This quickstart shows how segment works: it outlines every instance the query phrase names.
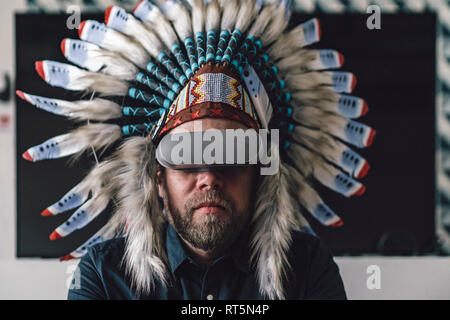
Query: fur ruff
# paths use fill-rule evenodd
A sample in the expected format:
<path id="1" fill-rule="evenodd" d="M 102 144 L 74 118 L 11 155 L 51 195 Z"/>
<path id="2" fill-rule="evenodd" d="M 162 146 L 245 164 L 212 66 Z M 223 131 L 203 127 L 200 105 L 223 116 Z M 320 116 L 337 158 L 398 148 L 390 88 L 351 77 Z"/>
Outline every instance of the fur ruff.
<path id="1" fill-rule="evenodd" d="M 299 218 L 294 217 L 298 208 L 292 196 L 293 192 L 293 185 L 289 183 L 289 173 L 285 165 L 280 162 L 280 169 L 277 174 L 270 176 L 264 176 L 257 192 L 256 206 L 252 220 L 254 231 L 252 235 L 252 249 L 251 258 L 256 262 L 257 270 L 257 278 L 259 285 L 260 291 L 266 298 L 273 299 L 285 299 L 284 285 L 287 280 L 287 273 L 290 266 L 287 255 L 288 250 L 292 240 L 291 235 L 292 231 L 299 228 Z"/>
<path id="2" fill-rule="evenodd" d="M 117 195 L 118 207 L 115 214 L 121 217 L 119 221 L 126 222 L 126 249 L 123 262 L 135 288 L 138 294 L 149 293 L 153 287 L 156 279 L 166 283 L 167 254 L 164 248 L 163 226 L 165 219 L 159 202 L 156 178 L 155 146 L 144 137 L 128 139 L 118 151 L 117 159 L 120 163 L 118 173 L 112 180 L 112 184 L 117 186 Z"/>

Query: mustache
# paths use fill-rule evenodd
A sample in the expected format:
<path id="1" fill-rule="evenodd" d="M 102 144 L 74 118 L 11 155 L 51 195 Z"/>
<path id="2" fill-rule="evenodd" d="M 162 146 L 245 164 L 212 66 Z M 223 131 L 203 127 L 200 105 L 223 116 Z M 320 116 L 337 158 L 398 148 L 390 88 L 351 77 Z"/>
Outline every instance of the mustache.
<path id="1" fill-rule="evenodd" d="M 222 207 L 229 213 L 233 212 L 235 208 L 234 203 L 230 198 L 220 191 L 214 190 L 210 190 L 194 196 L 187 200 L 185 204 L 185 210 L 188 215 L 193 215 L 194 210 L 199 207 L 202 203 L 207 202 L 212 202 Z"/>

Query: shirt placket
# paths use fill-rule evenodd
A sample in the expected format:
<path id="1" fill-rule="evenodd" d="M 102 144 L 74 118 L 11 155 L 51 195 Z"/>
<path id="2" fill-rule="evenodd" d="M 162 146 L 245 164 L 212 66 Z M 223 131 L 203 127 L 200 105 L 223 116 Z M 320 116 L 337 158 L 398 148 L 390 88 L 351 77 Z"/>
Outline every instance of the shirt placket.
<path id="1" fill-rule="evenodd" d="M 214 300 L 218 298 L 218 289 L 217 285 L 219 281 L 218 280 L 215 274 L 214 270 L 214 266 L 209 266 L 206 270 L 203 275 L 202 279 L 201 292 L 201 300 Z"/>

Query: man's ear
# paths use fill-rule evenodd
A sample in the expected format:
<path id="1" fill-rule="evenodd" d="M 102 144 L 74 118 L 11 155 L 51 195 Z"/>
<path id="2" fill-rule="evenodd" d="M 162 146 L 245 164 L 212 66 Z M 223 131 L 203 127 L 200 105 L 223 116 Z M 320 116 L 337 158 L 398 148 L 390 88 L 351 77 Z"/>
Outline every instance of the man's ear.
<path id="1" fill-rule="evenodd" d="M 165 170 L 161 167 L 159 167 L 156 172 L 156 180 L 158 188 L 158 193 L 159 197 L 163 198 L 163 174 L 164 176 L 163 170 Z"/>

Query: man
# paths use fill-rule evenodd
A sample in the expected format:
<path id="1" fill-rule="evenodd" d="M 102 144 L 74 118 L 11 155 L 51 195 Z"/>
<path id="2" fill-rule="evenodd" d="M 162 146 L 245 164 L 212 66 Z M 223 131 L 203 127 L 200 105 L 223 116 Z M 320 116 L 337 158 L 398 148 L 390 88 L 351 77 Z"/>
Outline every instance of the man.
<path id="1" fill-rule="evenodd" d="M 158 172 L 158 182 L 159 194 L 163 201 L 167 219 L 166 246 L 169 264 L 168 284 L 157 283 L 152 294 L 138 297 L 145 299 L 262 299 L 255 276 L 256 271 L 250 260 L 249 225 L 254 213 L 255 193 L 261 177 L 257 166 L 238 166 L 200 171 L 178 170 L 161 167 Z M 301 231 L 294 231 L 289 262 L 292 267 L 285 280 L 287 299 L 345 299 L 346 295 L 338 269 L 329 252 L 316 237 Z M 130 280 L 126 275 L 126 270 L 121 264 L 124 248 L 124 239 L 115 239 L 95 246 L 80 260 L 78 286 L 73 285 L 68 295 L 68 299 L 137 299 Z M 246 129 L 243 124 L 225 119 L 205 118 L 185 123 L 173 130 L 174 132 L 191 131 L 200 123 L 203 129 Z"/>
<path id="2" fill-rule="evenodd" d="M 51 216 L 77 208 L 70 218 L 51 233 L 51 241 L 66 236 L 86 225 L 105 210 L 109 202 L 114 205 L 114 212 L 108 222 L 93 236 L 61 260 L 82 258 L 69 295 L 69 299 L 346 299 L 338 269 L 329 252 L 312 232 L 301 212 L 307 211 L 323 225 L 337 227 L 343 222 L 321 199 L 309 181 L 314 180 L 347 197 L 364 193 L 364 186 L 353 178 L 362 178 L 369 169 L 368 162 L 346 145 L 365 147 L 371 144 L 376 131 L 354 120 L 368 111 L 363 99 L 340 93 L 351 93 L 357 81 L 352 73 L 328 71 L 342 66 L 343 56 L 335 51 L 303 49 L 320 39 L 321 29 L 317 19 L 310 20 L 291 30 L 285 30 L 290 10 L 286 1 L 261 6 L 261 1 L 247 0 L 208 1 L 191 0 L 188 8 L 178 1 L 167 1 L 162 10 L 145 0 L 136 7 L 133 15 L 118 7 L 108 8 L 104 25 L 90 20 L 82 23 L 79 30 L 80 40 L 66 39 L 60 44 L 65 57 L 79 67 L 47 60 L 36 62 L 36 71 L 49 84 L 71 90 L 92 92 L 92 100 L 68 101 L 36 96 L 19 91 L 17 95 L 42 109 L 89 123 L 68 134 L 61 135 L 29 149 L 22 155 L 26 160 L 35 161 L 75 155 L 87 150 L 112 149 L 112 156 L 99 161 L 85 179 L 41 214 Z M 238 134 L 257 133 L 257 140 L 231 139 L 226 135 L 230 130 Z"/>

